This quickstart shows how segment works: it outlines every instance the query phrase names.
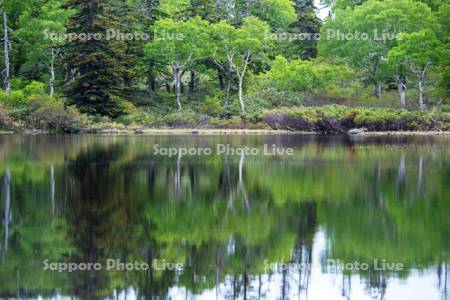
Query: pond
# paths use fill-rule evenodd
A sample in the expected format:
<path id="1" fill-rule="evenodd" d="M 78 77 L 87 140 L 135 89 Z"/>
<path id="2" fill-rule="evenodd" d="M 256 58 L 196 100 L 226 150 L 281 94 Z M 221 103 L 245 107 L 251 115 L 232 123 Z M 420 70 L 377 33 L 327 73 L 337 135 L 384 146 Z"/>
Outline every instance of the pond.
<path id="1" fill-rule="evenodd" d="M 0 136 L 1 223 L 0 272 L 0 299 L 9 299 L 309 299 L 449 299 L 450 201 L 450 138 L 443 136 L 415 137 L 333 137 L 292 135 L 224 136 L 21 136 Z M 218 153 L 224 146 L 230 151 Z"/>

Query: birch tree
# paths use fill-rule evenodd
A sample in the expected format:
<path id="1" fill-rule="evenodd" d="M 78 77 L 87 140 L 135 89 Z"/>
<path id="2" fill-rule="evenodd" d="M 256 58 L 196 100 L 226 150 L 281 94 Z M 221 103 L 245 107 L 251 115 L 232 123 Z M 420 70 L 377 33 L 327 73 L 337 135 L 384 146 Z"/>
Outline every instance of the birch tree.
<path id="1" fill-rule="evenodd" d="M 389 60 L 393 63 L 402 64 L 406 66 L 417 76 L 419 93 L 419 106 L 423 112 L 426 108 L 426 75 L 432 65 L 438 62 L 440 58 L 445 57 L 449 58 L 449 51 L 444 49 L 442 45 L 431 30 L 421 30 L 423 31 L 406 34 L 399 35 L 399 44 L 389 52 Z"/>
<path id="2" fill-rule="evenodd" d="M 217 66 L 223 74 L 225 74 L 226 83 L 225 86 L 225 107 L 229 104 L 230 97 L 232 84 L 233 66 L 230 61 L 233 61 L 236 54 L 236 50 L 233 44 L 234 38 L 236 34 L 236 28 L 230 24 L 224 21 L 211 25 L 210 30 L 211 37 L 214 47 L 212 55 L 212 59 Z"/>
<path id="3" fill-rule="evenodd" d="M 186 70 L 193 66 L 194 63 L 209 56 L 211 48 L 207 31 L 209 23 L 197 17 L 186 21 L 175 21 L 171 19 L 165 19 L 157 21 L 153 27 L 155 33 L 155 39 L 147 45 L 145 51 L 148 59 L 155 61 L 157 63 L 169 66 L 173 76 L 173 82 L 176 98 L 176 106 L 178 110 L 182 110 L 181 97 L 181 86 L 182 76 Z M 162 35 L 157 33 L 165 33 Z"/>
<path id="4" fill-rule="evenodd" d="M 430 9 L 427 5 L 410 0 L 388 0 L 384 1 L 369 1 L 357 6 L 353 9 L 337 10 L 334 18 L 328 18 L 321 30 L 322 37 L 319 43 L 319 55 L 341 58 L 356 68 L 362 71 L 367 81 L 374 85 L 374 95 L 379 98 L 382 92 L 382 82 L 389 76 L 389 69 L 386 60 L 389 50 L 397 45 L 397 35 L 402 32 L 413 32 L 429 28 L 436 27 L 436 21 Z"/>
<path id="5" fill-rule="evenodd" d="M 51 0 L 42 5 L 36 10 L 29 10 L 23 11 L 19 19 L 19 29 L 15 32 L 15 36 L 22 41 L 22 46 L 29 50 L 24 54 L 25 58 L 24 64 L 20 67 L 23 72 L 34 77 L 40 77 L 42 81 L 48 81 L 49 89 L 49 95 L 53 96 L 55 92 L 56 76 L 56 71 L 57 61 L 63 58 L 61 48 L 65 41 L 62 36 L 65 32 L 65 24 L 67 24 L 69 17 L 73 12 L 71 10 L 67 10 L 60 8 L 61 3 L 57 0 Z"/>
<path id="6" fill-rule="evenodd" d="M 231 49 L 227 55 L 227 59 L 238 79 L 238 96 L 241 112 L 245 112 L 245 104 L 243 92 L 244 88 L 244 79 L 248 72 L 251 63 L 257 60 L 263 60 L 270 45 L 269 40 L 269 26 L 264 22 L 254 17 L 249 17 L 244 20 L 244 24 L 241 28 L 237 29 L 233 40 Z"/>
<path id="7" fill-rule="evenodd" d="M 3 42 L 4 60 L 5 68 L 4 73 L 5 93 L 9 96 L 11 92 L 11 88 L 10 67 L 10 46 L 9 33 L 8 20 L 7 11 L 5 7 L 4 8 L 3 6 L 1 11 L 3 16 Z"/>

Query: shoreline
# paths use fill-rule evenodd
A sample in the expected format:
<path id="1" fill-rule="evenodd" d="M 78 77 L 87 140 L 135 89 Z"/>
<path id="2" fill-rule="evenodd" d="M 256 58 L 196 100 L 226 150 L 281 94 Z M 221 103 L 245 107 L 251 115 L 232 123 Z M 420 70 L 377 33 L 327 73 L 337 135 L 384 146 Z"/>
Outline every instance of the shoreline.
<path id="1" fill-rule="evenodd" d="M 322 134 L 315 132 L 309 132 L 266 129 L 190 129 L 169 128 L 165 129 L 137 129 L 133 130 L 129 129 L 125 129 L 121 130 L 117 129 L 107 129 L 83 132 L 71 134 L 61 134 L 64 135 L 94 135 L 115 136 L 136 135 L 134 136 L 171 135 L 306 135 L 329 136 L 344 136 L 348 134 Z M 383 131 L 377 132 L 365 132 L 348 136 L 368 137 L 391 136 L 450 136 L 450 131 Z M 43 131 L 32 130 L 30 131 L 21 132 L 5 131 L 0 131 L 0 135 L 53 135 L 52 133 Z"/>

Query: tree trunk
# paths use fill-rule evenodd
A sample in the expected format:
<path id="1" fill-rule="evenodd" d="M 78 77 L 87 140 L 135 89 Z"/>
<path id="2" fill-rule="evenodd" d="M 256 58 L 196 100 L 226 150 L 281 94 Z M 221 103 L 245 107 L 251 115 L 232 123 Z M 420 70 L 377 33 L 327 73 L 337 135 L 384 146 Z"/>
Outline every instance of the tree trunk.
<path id="1" fill-rule="evenodd" d="M 375 91 L 375 96 L 378 98 L 380 98 L 382 93 L 382 87 L 381 82 L 377 81 L 379 82 L 376 82 Z"/>
<path id="2" fill-rule="evenodd" d="M 218 67 L 217 69 L 217 72 L 219 84 L 221 90 L 224 90 L 225 88 L 225 86 L 223 76 L 221 71 Z"/>
<path id="3" fill-rule="evenodd" d="M 189 88 L 189 93 L 193 93 L 195 89 L 196 79 L 196 73 L 194 71 L 190 71 L 190 75 Z"/>
<path id="4" fill-rule="evenodd" d="M 56 216 L 56 212 L 55 193 L 55 181 L 54 166 L 55 165 L 51 164 L 50 175 L 50 195 L 52 206 L 52 216 L 54 217 Z"/>
<path id="5" fill-rule="evenodd" d="M 177 200 L 179 199 L 181 188 L 181 159 L 182 157 L 181 152 L 179 152 L 177 157 L 176 166 L 175 176 L 174 180 L 175 188 L 175 193 Z"/>
<path id="6" fill-rule="evenodd" d="M 243 15 L 244 19 L 245 18 L 249 16 L 249 4 L 250 0 L 244 0 Z"/>
<path id="7" fill-rule="evenodd" d="M 6 168 L 6 172 L 4 185 L 5 189 L 5 200 L 4 223 L 4 244 L 3 248 L 4 252 L 3 254 L 5 258 L 8 249 L 9 229 L 9 227 L 11 219 L 10 202 L 11 190 L 11 173 L 9 165 Z"/>
<path id="8" fill-rule="evenodd" d="M 417 191 L 419 193 L 421 193 L 423 190 L 423 182 L 424 182 L 423 178 L 424 170 L 423 172 L 424 166 L 424 156 L 422 153 L 419 158 L 418 176 Z"/>
<path id="9" fill-rule="evenodd" d="M 419 104 L 421 112 L 426 110 L 425 99 L 425 79 L 423 74 L 420 74 L 419 77 Z"/>
<path id="10" fill-rule="evenodd" d="M 226 78 L 226 91 L 225 102 L 225 106 L 228 106 L 230 98 L 232 83 L 232 68 L 233 67 L 229 66 L 227 71 Z"/>
<path id="11" fill-rule="evenodd" d="M 155 88 L 156 84 L 155 79 L 153 75 L 154 62 L 151 59 L 148 63 L 148 68 L 147 73 L 148 71 L 147 82 L 147 92 L 151 100 L 152 98 L 153 100 Z"/>
<path id="12" fill-rule="evenodd" d="M 240 107 L 242 112 L 245 113 L 245 106 L 243 98 L 243 83 L 244 75 L 240 76 L 238 76 L 239 80 L 238 93 L 239 97 Z"/>
<path id="13" fill-rule="evenodd" d="M 181 71 L 179 66 L 177 65 L 173 65 L 173 66 L 174 86 L 176 95 L 176 106 L 178 110 L 181 110 L 181 104 L 180 100 L 181 94 Z"/>
<path id="14" fill-rule="evenodd" d="M 4 32 L 4 53 L 5 73 L 5 89 L 6 95 L 10 95 L 11 90 L 10 79 L 10 69 L 9 48 L 9 40 L 8 33 L 7 18 L 7 14 L 5 9 L 3 12 L 4 24 L 4 28 L 3 26 Z"/>
<path id="15" fill-rule="evenodd" d="M 146 2 L 146 6 L 145 11 L 146 9 L 146 15 L 150 18 L 152 18 L 153 8 L 153 0 L 147 0 Z"/>
<path id="16" fill-rule="evenodd" d="M 406 105 L 406 92 L 407 88 L 405 82 L 405 77 L 403 76 L 398 76 L 396 79 L 397 83 L 398 91 L 400 99 L 400 105 L 403 107 L 407 106 Z"/>
<path id="17" fill-rule="evenodd" d="M 49 85 L 50 91 L 49 93 L 50 97 L 53 97 L 54 93 L 55 72 L 54 66 L 55 56 L 55 50 L 53 47 L 51 50 L 52 59 L 51 57 L 50 66 L 50 76 Z"/>

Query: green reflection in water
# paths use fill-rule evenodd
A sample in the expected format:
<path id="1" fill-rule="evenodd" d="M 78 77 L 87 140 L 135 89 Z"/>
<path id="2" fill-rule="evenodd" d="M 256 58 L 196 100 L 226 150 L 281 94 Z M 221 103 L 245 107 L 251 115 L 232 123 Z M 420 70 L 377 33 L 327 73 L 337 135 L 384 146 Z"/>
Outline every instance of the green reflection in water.
<path id="1" fill-rule="evenodd" d="M 326 243 L 321 250 L 323 266 L 330 257 L 345 262 L 357 261 L 370 263 L 370 269 L 356 272 L 365 282 L 367 287 L 382 296 L 392 277 L 408 278 L 412 270 L 433 268 L 439 277 L 448 271 L 442 268 L 448 260 L 450 221 L 450 170 L 449 139 L 444 137 L 416 138 L 373 138 L 355 141 L 345 137 L 257 136 L 208 137 L 112 137 L 78 136 L 69 137 L 1 136 L 0 141 L 0 175 L 2 179 L 0 298 L 66 295 L 84 299 L 99 299 L 111 296 L 131 286 L 138 295 L 146 298 L 167 297 L 169 289 L 174 286 L 185 287 L 190 293 L 199 294 L 231 279 L 228 295 L 246 298 L 253 280 L 266 272 L 266 261 L 279 262 L 307 263 L 312 261 L 314 239 L 319 231 L 325 233 Z M 159 144 L 163 147 L 215 147 L 218 143 L 262 148 L 264 144 L 294 148 L 294 156 L 202 156 L 166 157 L 153 155 L 153 145 Z M 105 262 L 109 257 L 129 262 L 176 262 L 184 265 L 183 271 L 165 270 L 134 271 L 52 272 L 43 270 L 43 261 L 47 258 L 51 262 Z M 373 268 L 374 259 L 403 263 L 406 268 L 401 272 L 378 271 Z M 342 276 L 350 276 L 350 271 L 344 271 Z"/>

